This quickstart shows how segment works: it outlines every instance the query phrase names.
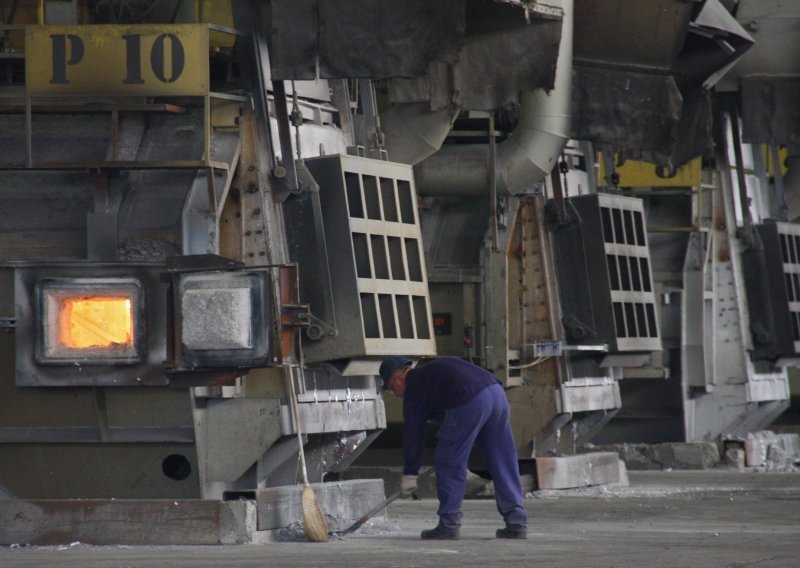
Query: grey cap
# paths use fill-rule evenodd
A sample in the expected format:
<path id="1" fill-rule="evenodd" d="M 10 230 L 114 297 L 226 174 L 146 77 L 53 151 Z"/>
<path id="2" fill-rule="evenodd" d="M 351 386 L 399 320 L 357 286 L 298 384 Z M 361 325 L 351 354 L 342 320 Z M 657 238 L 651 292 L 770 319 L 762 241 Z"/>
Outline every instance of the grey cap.
<path id="1" fill-rule="evenodd" d="M 412 360 L 407 357 L 401 356 L 395 356 L 384 359 L 380 366 L 379 373 L 382 379 L 382 390 L 388 390 L 389 386 L 389 382 L 396 370 L 402 367 L 409 367 L 413 364 Z"/>

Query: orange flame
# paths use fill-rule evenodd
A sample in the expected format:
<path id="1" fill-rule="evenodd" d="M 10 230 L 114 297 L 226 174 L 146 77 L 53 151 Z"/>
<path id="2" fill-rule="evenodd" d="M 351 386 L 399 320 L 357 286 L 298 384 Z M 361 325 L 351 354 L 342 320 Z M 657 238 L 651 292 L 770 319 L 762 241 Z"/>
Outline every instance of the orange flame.
<path id="1" fill-rule="evenodd" d="M 132 345 L 133 335 L 133 321 L 130 297 L 115 297 L 99 296 L 97 297 L 82 297 L 62 298 L 60 305 L 59 341 L 62 345 L 73 348 L 112 347 L 118 345 Z"/>

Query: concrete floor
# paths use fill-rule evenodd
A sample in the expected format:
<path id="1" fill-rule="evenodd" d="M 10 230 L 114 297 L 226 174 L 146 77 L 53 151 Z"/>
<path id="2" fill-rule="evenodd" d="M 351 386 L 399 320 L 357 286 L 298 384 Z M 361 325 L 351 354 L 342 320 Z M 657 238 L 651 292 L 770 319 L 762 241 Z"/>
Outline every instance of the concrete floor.
<path id="1" fill-rule="evenodd" d="M 354 534 L 328 543 L 283 542 L 238 546 L 101 547 L 78 544 L 60 547 L 0 547 L 0 566 L 16 568 L 54 566 L 65 568 L 104 567 L 191 567 L 246 566 L 402 567 L 535 566 L 561 568 L 685 567 L 690 568 L 792 568 L 800 566 L 800 473 L 745 473 L 716 470 L 686 472 L 630 472 L 631 484 L 627 488 L 537 492 L 525 501 L 531 520 L 528 541 L 500 541 L 492 537 L 501 524 L 492 500 L 465 501 L 462 540 L 451 542 L 419 541 L 418 532 L 435 524 L 435 500 L 405 501 L 393 503 L 387 521 L 367 525 Z"/>

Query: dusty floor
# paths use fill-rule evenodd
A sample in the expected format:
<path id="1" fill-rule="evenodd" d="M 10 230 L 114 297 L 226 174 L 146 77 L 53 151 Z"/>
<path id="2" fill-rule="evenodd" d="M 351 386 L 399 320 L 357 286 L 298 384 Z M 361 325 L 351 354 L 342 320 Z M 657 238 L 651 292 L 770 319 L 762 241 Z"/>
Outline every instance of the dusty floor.
<path id="1" fill-rule="evenodd" d="M 33 567 L 204 567 L 237 566 L 403 567 L 534 566 L 564 568 L 680 567 L 693 568 L 794 568 L 800 566 L 800 473 L 745 473 L 709 470 L 689 472 L 631 472 L 631 487 L 615 489 L 589 489 L 560 492 L 539 492 L 525 500 L 531 521 L 528 541 L 500 541 L 494 538 L 494 530 L 501 525 L 492 500 L 467 500 L 461 541 L 450 542 L 419 541 L 419 531 L 434 525 L 436 501 L 430 500 L 395 502 L 386 521 L 367 525 L 351 536 L 324 544 L 273 542 L 262 545 L 206 547 L 94 547 L 78 543 L 61 547 L 0 547 L 0 567 Z"/>

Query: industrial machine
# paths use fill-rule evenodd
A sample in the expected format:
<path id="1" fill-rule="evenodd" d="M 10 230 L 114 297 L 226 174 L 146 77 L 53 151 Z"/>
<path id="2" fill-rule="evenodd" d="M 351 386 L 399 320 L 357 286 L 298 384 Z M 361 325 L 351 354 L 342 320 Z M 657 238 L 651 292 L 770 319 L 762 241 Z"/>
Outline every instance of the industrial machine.
<path id="1" fill-rule="evenodd" d="M 374 375 L 383 356 L 461 356 L 492 370 L 505 385 L 521 458 L 570 453 L 587 441 L 723 441 L 769 424 L 790 404 L 787 370 L 798 353 L 797 140 L 797 57 L 773 57 L 773 41 L 799 47 L 792 31 L 800 10 L 764 0 L 661 0 L 633 5 L 622 0 L 267 1 L 0 0 L 0 382 L 0 495 L 12 498 L 226 498 L 298 481 L 296 424 L 289 407 L 290 380 L 296 385 L 310 479 L 319 482 L 338 477 L 386 430 L 400 430 L 399 405 L 380 394 Z"/>

